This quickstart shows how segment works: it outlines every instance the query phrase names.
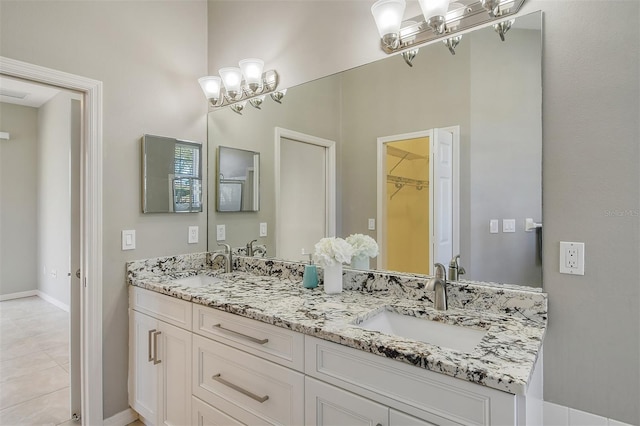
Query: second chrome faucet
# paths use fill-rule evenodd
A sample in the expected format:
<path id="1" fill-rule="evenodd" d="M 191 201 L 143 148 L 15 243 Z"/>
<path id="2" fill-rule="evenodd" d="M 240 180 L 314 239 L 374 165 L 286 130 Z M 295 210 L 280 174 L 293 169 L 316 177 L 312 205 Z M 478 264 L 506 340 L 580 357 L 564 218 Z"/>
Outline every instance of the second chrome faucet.
<path id="1" fill-rule="evenodd" d="M 230 245 L 222 243 L 218 243 L 218 246 L 222 246 L 225 247 L 225 252 L 220 253 L 220 252 L 215 253 L 211 260 L 213 264 L 218 257 L 222 257 L 224 260 L 224 269 L 225 273 L 233 272 L 233 264 L 232 251 Z"/>
<path id="2" fill-rule="evenodd" d="M 426 290 L 433 290 L 435 295 L 434 300 L 434 308 L 437 310 L 447 310 L 446 276 L 446 271 L 445 266 L 439 263 L 435 263 L 434 266 L 435 271 L 435 275 L 429 280 L 426 286 Z"/>

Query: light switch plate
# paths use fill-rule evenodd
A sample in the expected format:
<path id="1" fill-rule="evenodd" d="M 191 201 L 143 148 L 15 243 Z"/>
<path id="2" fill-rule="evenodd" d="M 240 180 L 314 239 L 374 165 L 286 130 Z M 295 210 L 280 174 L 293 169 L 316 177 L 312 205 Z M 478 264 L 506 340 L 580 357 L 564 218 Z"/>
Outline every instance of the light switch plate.
<path id="1" fill-rule="evenodd" d="M 490 233 L 493 234 L 499 233 L 499 222 L 497 219 L 493 219 L 491 220 L 490 221 Z"/>
<path id="2" fill-rule="evenodd" d="M 515 219 L 503 219 L 503 233 L 514 233 L 515 231 Z"/>
<path id="3" fill-rule="evenodd" d="M 189 226 L 188 231 L 188 243 L 190 244 L 194 244 L 199 242 L 199 227 L 197 226 Z"/>
<path id="4" fill-rule="evenodd" d="M 368 230 L 375 230 L 375 218 L 369 218 L 368 221 Z"/>
<path id="5" fill-rule="evenodd" d="M 560 249 L 559 272 L 564 274 L 579 275 L 584 275 L 584 258 L 585 244 L 582 242 L 560 242 Z"/>
<path id="6" fill-rule="evenodd" d="M 122 250 L 132 250 L 136 248 L 136 243 L 135 230 L 123 230 L 122 233 Z"/>
<path id="7" fill-rule="evenodd" d="M 267 223 L 263 222 L 259 224 L 259 236 L 262 237 L 266 237 L 267 235 Z"/>
<path id="8" fill-rule="evenodd" d="M 223 225 L 217 225 L 216 228 L 216 240 L 218 241 L 222 241 L 226 240 L 226 226 L 222 224 Z"/>

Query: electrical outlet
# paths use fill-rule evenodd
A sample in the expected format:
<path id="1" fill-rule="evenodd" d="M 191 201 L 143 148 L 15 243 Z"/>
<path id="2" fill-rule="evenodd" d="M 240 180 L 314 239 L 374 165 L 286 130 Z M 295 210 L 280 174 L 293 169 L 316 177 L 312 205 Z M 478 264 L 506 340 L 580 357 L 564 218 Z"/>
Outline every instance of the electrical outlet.
<path id="1" fill-rule="evenodd" d="M 584 275 L 584 243 L 580 242 L 560 242 L 560 273 L 576 275 Z"/>
<path id="2" fill-rule="evenodd" d="M 199 227 L 197 226 L 189 226 L 188 231 L 188 242 L 189 244 L 193 244 L 198 243 L 199 239 Z"/>
<path id="3" fill-rule="evenodd" d="M 216 240 L 219 241 L 224 241 L 226 238 L 226 229 L 225 225 L 217 225 L 216 228 Z"/>
<path id="4" fill-rule="evenodd" d="M 368 230 L 375 230 L 375 218 L 369 218 L 368 221 Z"/>
<path id="5" fill-rule="evenodd" d="M 267 223 L 263 222 L 259 224 L 259 236 L 262 237 L 266 237 L 267 235 Z"/>

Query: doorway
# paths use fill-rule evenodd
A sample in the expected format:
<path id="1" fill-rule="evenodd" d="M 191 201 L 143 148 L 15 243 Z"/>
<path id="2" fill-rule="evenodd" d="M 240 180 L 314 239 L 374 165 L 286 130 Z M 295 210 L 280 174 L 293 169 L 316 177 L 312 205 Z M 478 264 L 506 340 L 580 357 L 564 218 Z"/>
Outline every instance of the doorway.
<path id="1" fill-rule="evenodd" d="M 379 222 L 377 239 L 380 247 L 379 268 L 410 273 L 433 274 L 433 265 L 440 262 L 446 266 L 459 249 L 459 126 L 453 126 L 378 138 L 377 214 Z"/>
<path id="2" fill-rule="evenodd" d="M 77 313 L 80 319 L 77 323 L 80 327 L 80 342 L 79 346 L 80 362 L 80 413 L 77 413 L 83 424 L 103 424 L 102 373 L 102 222 L 102 82 L 0 56 L 0 75 L 77 92 L 81 94 L 81 139 L 79 155 L 80 163 L 79 177 L 80 189 L 77 202 L 80 207 L 79 221 L 80 225 L 79 274 L 79 308 L 70 310 Z"/>
<path id="3" fill-rule="evenodd" d="M 335 236 L 336 228 L 335 188 L 336 182 L 335 159 L 335 142 L 317 137 L 281 128 L 275 128 L 275 135 L 276 246 L 276 257 L 294 261 L 304 260 L 304 253 L 313 253 L 315 243 L 324 237 Z"/>

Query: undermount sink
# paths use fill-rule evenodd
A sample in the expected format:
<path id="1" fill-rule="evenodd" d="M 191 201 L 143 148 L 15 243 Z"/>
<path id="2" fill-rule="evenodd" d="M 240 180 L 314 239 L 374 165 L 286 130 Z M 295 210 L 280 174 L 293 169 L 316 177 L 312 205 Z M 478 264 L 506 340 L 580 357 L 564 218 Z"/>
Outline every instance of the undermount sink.
<path id="1" fill-rule="evenodd" d="M 194 275 L 183 278 L 172 280 L 173 284 L 185 286 L 195 288 L 212 286 L 219 283 L 223 282 L 223 280 L 217 277 L 206 275 Z"/>
<path id="2" fill-rule="evenodd" d="M 419 341 L 461 351 L 468 352 L 472 351 L 478 344 L 486 334 L 486 330 L 481 330 L 438 322 L 412 316 L 399 314 L 391 311 L 385 310 L 368 319 L 357 325 L 358 327 L 368 330 L 381 332 L 387 334 Z"/>

